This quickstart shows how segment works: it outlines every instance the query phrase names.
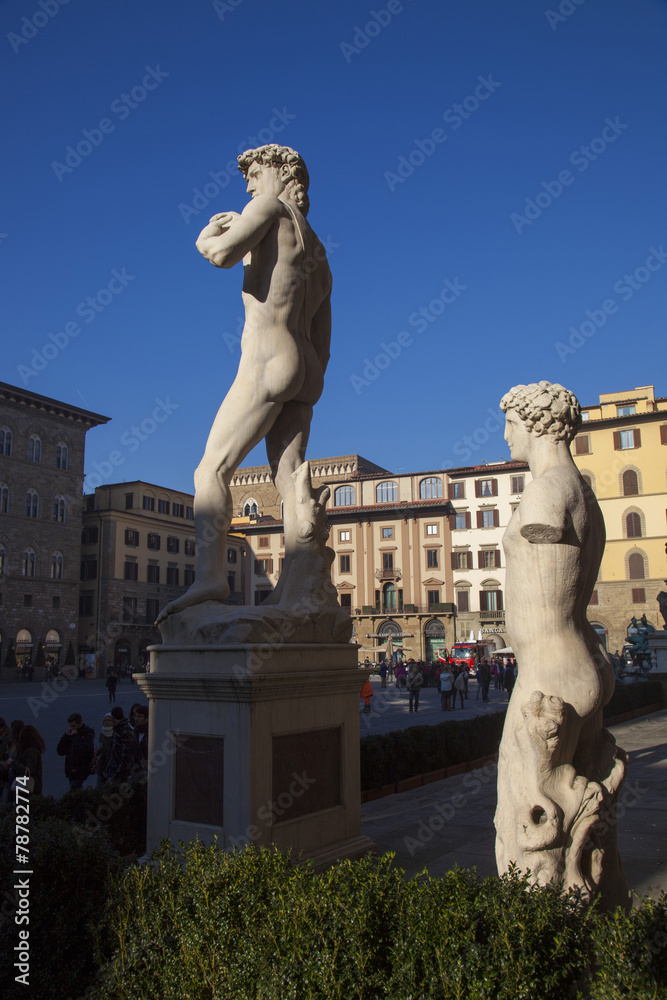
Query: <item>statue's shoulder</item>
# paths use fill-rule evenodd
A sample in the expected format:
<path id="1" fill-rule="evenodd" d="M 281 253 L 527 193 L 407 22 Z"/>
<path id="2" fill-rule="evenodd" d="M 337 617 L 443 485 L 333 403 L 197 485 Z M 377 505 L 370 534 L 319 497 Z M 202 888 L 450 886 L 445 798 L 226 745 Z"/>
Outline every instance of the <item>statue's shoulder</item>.
<path id="1" fill-rule="evenodd" d="M 248 216 L 268 218 L 277 218 L 281 216 L 290 216 L 287 207 L 279 198 L 272 195 L 259 195 L 251 199 L 245 207 L 243 211 L 244 215 Z"/>

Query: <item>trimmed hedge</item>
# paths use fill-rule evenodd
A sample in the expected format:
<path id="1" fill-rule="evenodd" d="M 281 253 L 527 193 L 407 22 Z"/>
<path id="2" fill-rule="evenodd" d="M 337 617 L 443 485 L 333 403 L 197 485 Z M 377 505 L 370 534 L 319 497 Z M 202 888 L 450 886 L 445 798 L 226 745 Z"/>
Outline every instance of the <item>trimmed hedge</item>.
<path id="1" fill-rule="evenodd" d="M 423 1000 L 562 1000 L 579 998 L 644 1000 L 667 996 L 667 897 L 651 901 L 626 915 L 620 911 L 608 918 L 578 907 L 576 895 L 563 895 L 554 887 L 536 887 L 514 872 L 499 879 L 456 868 L 440 880 L 423 874 L 409 881 L 392 864 L 392 856 L 340 862 L 320 874 L 305 866 L 293 866 L 287 856 L 263 848 L 229 854 L 194 842 L 177 855 L 165 845 L 149 867 L 127 869 L 110 904 L 110 937 L 117 943 L 114 957 L 103 967 L 92 994 L 95 1000 L 336 1000 Z"/>
<path id="2" fill-rule="evenodd" d="M 629 684 L 617 683 L 611 699 L 603 711 L 603 718 L 607 719 L 655 704 L 664 706 L 663 689 L 659 680 L 639 680 Z"/>

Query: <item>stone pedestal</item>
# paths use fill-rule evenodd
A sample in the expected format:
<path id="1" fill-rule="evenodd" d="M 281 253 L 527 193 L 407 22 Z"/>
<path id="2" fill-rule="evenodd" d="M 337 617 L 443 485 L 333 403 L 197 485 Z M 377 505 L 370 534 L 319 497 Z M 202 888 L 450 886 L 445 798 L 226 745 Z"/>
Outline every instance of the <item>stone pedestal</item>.
<path id="1" fill-rule="evenodd" d="M 359 756 L 359 691 L 364 678 L 358 670 L 356 645 L 299 644 L 280 645 L 164 645 L 152 647 L 150 673 L 135 676 L 150 703 L 147 852 L 151 852 L 162 839 L 212 841 L 215 836 L 226 850 L 251 844 L 271 846 L 304 854 L 319 868 L 340 857 L 356 857 L 373 848 L 372 842 L 361 835 Z"/>
<path id="2" fill-rule="evenodd" d="M 667 675 L 667 630 L 659 630 L 651 633 L 648 637 L 648 643 L 651 651 L 652 665 L 652 671 L 650 676 L 653 676 L 653 671 L 658 671 L 660 674 Z"/>

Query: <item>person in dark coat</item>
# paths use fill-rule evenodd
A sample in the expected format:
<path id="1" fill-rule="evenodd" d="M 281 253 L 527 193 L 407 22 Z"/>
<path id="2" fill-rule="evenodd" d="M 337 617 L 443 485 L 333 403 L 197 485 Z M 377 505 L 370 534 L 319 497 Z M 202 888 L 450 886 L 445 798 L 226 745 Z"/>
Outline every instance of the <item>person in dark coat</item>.
<path id="1" fill-rule="evenodd" d="M 147 773 L 148 763 L 148 706 L 139 705 L 136 710 L 135 714 L 134 729 L 134 762 L 138 771 L 143 774 Z"/>
<path id="2" fill-rule="evenodd" d="M 507 692 L 508 700 L 510 700 L 516 679 L 514 671 L 514 664 L 510 661 L 505 668 L 504 672 L 503 681 L 504 687 Z"/>
<path id="3" fill-rule="evenodd" d="M 105 777 L 108 781 L 118 783 L 126 781 L 130 775 L 134 762 L 134 730 L 128 719 L 124 715 L 122 707 L 114 706 L 110 713 L 113 718 L 113 734 L 110 757 Z"/>
<path id="4" fill-rule="evenodd" d="M 109 702 L 113 704 L 116 700 L 116 689 L 118 685 L 119 679 L 115 671 L 111 671 L 106 680 L 106 684 L 109 694 Z"/>
<path id="5" fill-rule="evenodd" d="M 107 770 L 110 756 L 113 737 L 113 717 L 109 714 L 104 716 L 102 728 L 99 737 L 98 746 L 95 752 L 95 769 L 97 777 L 97 787 L 101 787 L 106 781 L 105 775 Z"/>
<path id="6" fill-rule="evenodd" d="M 14 777 L 28 776 L 35 781 L 30 795 L 42 795 L 42 755 L 45 750 L 45 742 L 35 727 L 31 725 L 27 725 L 22 728 L 18 738 L 16 759 L 13 765 Z"/>
<path id="7" fill-rule="evenodd" d="M 85 725 L 80 714 L 74 713 L 67 718 L 70 728 L 61 738 L 57 746 L 57 754 L 65 757 L 65 774 L 69 781 L 71 790 L 80 788 L 91 773 L 91 768 L 94 752 L 94 741 L 95 735 L 93 729 Z"/>

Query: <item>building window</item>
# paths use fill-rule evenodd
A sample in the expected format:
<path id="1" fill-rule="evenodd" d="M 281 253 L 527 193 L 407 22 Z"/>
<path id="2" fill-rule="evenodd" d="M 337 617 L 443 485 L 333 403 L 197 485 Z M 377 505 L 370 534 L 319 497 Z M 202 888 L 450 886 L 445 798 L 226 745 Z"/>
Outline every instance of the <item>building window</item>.
<path id="1" fill-rule="evenodd" d="M 667 445 L 667 424 L 661 424 L 660 427 L 660 441 L 661 445 Z"/>
<path id="2" fill-rule="evenodd" d="M 84 617 L 92 617 L 94 613 L 94 591 L 81 591 L 79 598 L 79 616 Z"/>
<path id="3" fill-rule="evenodd" d="M 376 488 L 376 503 L 382 503 L 397 502 L 398 498 L 398 490 L 396 482 L 390 482 L 392 481 L 380 483 Z"/>
<path id="4" fill-rule="evenodd" d="M 632 604 L 642 604 L 646 603 L 646 599 L 645 588 L 632 588 Z"/>
<path id="5" fill-rule="evenodd" d="M 258 548 L 270 548 L 270 536 L 259 536 L 258 543 Z"/>
<path id="6" fill-rule="evenodd" d="M 391 527 L 384 527 L 381 529 L 382 539 L 391 539 L 394 537 L 393 528 Z"/>
<path id="7" fill-rule="evenodd" d="M 97 559 L 92 557 L 86 557 L 84 556 L 81 561 L 80 566 L 80 580 L 92 580 L 97 578 Z"/>
<path id="8" fill-rule="evenodd" d="M 61 496 L 57 496 L 54 498 L 53 513 L 53 521 L 60 523 L 64 523 L 66 518 L 66 505 L 65 498 Z"/>
<path id="9" fill-rule="evenodd" d="M 249 517 L 252 516 L 257 516 L 258 512 L 258 507 L 256 501 L 253 500 L 255 499 L 251 499 L 245 503 L 243 510 L 243 516 Z"/>
<path id="10" fill-rule="evenodd" d="M 184 542 L 184 551 L 186 556 L 194 556 L 196 551 L 196 545 L 194 539 L 186 539 Z"/>
<path id="11" fill-rule="evenodd" d="M 388 583 L 384 585 L 382 593 L 383 603 L 383 610 L 386 612 L 391 612 L 396 610 L 397 606 L 397 597 L 396 588 L 393 583 Z"/>
<path id="12" fill-rule="evenodd" d="M 497 479 L 484 479 L 475 481 L 476 492 L 476 496 L 482 498 L 497 496 L 498 492 L 498 486 Z"/>
<path id="13" fill-rule="evenodd" d="M 382 552 L 383 571 L 392 571 L 394 567 L 394 559 L 393 552 Z"/>
<path id="14" fill-rule="evenodd" d="M 353 506 L 355 503 L 355 490 L 353 486 L 345 485 L 337 488 L 334 493 L 334 507 L 347 506 Z"/>
<path id="15" fill-rule="evenodd" d="M 51 565 L 51 579 L 60 580 L 63 578 L 63 556 L 59 551 L 52 554 Z"/>
<path id="16" fill-rule="evenodd" d="M 98 542 L 98 525 L 90 525 L 84 527 L 82 530 L 82 545 L 95 544 Z"/>
<path id="17" fill-rule="evenodd" d="M 450 500 L 458 500 L 465 499 L 465 482 L 461 481 L 462 482 L 450 482 L 448 489 L 448 495 Z"/>
<path id="18" fill-rule="evenodd" d="M 420 499 L 434 499 L 443 497 L 442 485 L 442 481 L 436 477 L 430 477 L 420 481 Z"/>
<path id="19" fill-rule="evenodd" d="M 351 559 L 350 555 L 343 554 L 339 556 L 340 568 L 340 573 L 351 573 Z"/>
<path id="20" fill-rule="evenodd" d="M 263 558 L 261 559 L 255 559 L 255 575 L 260 576 L 268 576 L 273 570 L 273 566 L 272 559 L 268 558 Z"/>
<path id="21" fill-rule="evenodd" d="M 627 469 L 622 476 L 622 488 L 624 497 L 625 496 L 639 495 L 638 480 L 637 473 L 631 469 Z"/>
<path id="22" fill-rule="evenodd" d="M 599 599 L 598 592 L 597 590 L 593 590 L 589 603 L 589 605 L 598 605 L 599 603 Z"/>
<path id="23" fill-rule="evenodd" d="M 478 568 L 499 568 L 501 554 L 499 549 L 483 549 L 478 552 Z"/>
<path id="24" fill-rule="evenodd" d="M 628 571 L 629 579 L 645 579 L 646 576 L 644 556 L 639 553 L 632 553 L 628 559 Z"/>
<path id="25" fill-rule="evenodd" d="M 145 624 L 149 625 L 153 625 L 160 612 L 160 603 L 159 599 L 153 598 L 146 598 Z"/>
<path id="26" fill-rule="evenodd" d="M 170 503 L 168 500 L 158 499 L 158 514 L 169 515 L 170 511 Z"/>
<path id="27" fill-rule="evenodd" d="M 186 565 L 184 571 L 184 586 L 190 586 L 194 583 L 195 579 L 195 569 L 193 565 Z"/>
<path id="28" fill-rule="evenodd" d="M 499 511 L 496 509 L 490 509 L 477 512 L 477 527 L 480 528 L 499 527 Z"/>
<path id="29" fill-rule="evenodd" d="M 132 529 L 125 529 L 125 545 L 135 547 L 139 545 L 139 531 Z"/>
<path id="30" fill-rule="evenodd" d="M 229 587 L 230 593 L 234 593 L 236 590 L 236 575 L 233 571 L 227 574 L 227 582 Z"/>
<path id="31" fill-rule="evenodd" d="M 590 435 L 585 434 L 575 436 L 575 454 L 578 455 L 591 454 L 590 443 Z"/>
<path id="32" fill-rule="evenodd" d="M 467 529 L 470 525 L 470 514 L 465 512 L 454 514 L 454 524 L 453 526 L 455 530 Z"/>
<path id="33" fill-rule="evenodd" d="M 160 580 L 160 568 L 158 563 L 152 560 L 148 562 L 147 569 L 147 583 L 159 584 Z"/>
<path id="34" fill-rule="evenodd" d="M 147 538 L 147 545 L 148 549 L 156 551 L 160 549 L 160 535 L 155 533 L 148 533 Z"/>
<path id="35" fill-rule="evenodd" d="M 167 585 L 175 586 L 179 586 L 179 569 L 177 566 L 169 565 L 167 568 L 167 580 L 166 578 Z"/>
<path id="36" fill-rule="evenodd" d="M 185 515 L 187 520 L 194 520 L 194 511 L 192 506 L 186 506 L 186 515 Z"/>
<path id="37" fill-rule="evenodd" d="M 463 551 L 456 551 L 452 553 L 452 567 L 454 570 L 463 569 L 472 569 L 472 551 L 465 550 Z"/>
<path id="38" fill-rule="evenodd" d="M 429 607 L 440 603 L 440 590 L 427 590 L 427 602 Z"/>
<path id="39" fill-rule="evenodd" d="M 38 516 L 39 502 L 38 493 L 33 489 L 27 490 L 25 513 L 26 517 L 33 518 L 37 518 Z"/>
<path id="40" fill-rule="evenodd" d="M 480 611 L 503 611 L 503 597 L 502 590 L 488 590 L 480 591 Z"/>
<path id="41" fill-rule="evenodd" d="M 133 509 L 134 501 L 134 493 L 126 493 L 125 496 L 125 509 Z"/>
<path id="42" fill-rule="evenodd" d="M 129 595 L 123 595 L 122 600 L 122 622 L 127 623 L 135 623 L 137 619 L 137 598 Z"/>
<path id="43" fill-rule="evenodd" d="M 628 430 L 616 431 L 613 435 L 615 450 L 621 450 L 636 449 L 641 446 L 641 435 L 639 429 L 630 429 Z"/>
<path id="44" fill-rule="evenodd" d="M 124 564 L 124 579 L 127 581 L 138 581 L 138 563 L 134 560 L 126 560 Z"/>
<path id="45" fill-rule="evenodd" d="M 26 594 L 23 599 L 23 603 L 24 607 L 32 607 L 32 595 L 30 594 Z"/>
<path id="46" fill-rule="evenodd" d="M 143 499 L 143 508 L 144 510 L 153 512 L 155 509 L 155 499 L 152 497 L 144 494 Z"/>
<path id="47" fill-rule="evenodd" d="M 636 414 L 636 404 L 629 404 L 627 405 L 617 405 L 617 417 L 624 417 L 634 415 Z"/>
<path id="48" fill-rule="evenodd" d="M 229 548 L 227 551 L 227 562 L 230 564 L 236 564 L 237 560 L 237 550 L 234 548 Z"/>
<path id="49" fill-rule="evenodd" d="M 31 548 L 29 548 L 24 551 L 22 559 L 22 565 L 21 572 L 24 577 L 34 577 L 36 572 L 36 558 L 35 551 Z"/>
<path id="50" fill-rule="evenodd" d="M 41 463 L 41 449 L 42 451 L 41 439 L 36 435 L 31 435 L 29 441 L 28 460 L 35 463 Z"/>
<path id="51" fill-rule="evenodd" d="M 639 514 L 635 512 L 631 512 L 626 517 L 626 534 L 628 538 L 633 538 L 642 537 L 642 529 L 641 518 Z"/>
<path id="52" fill-rule="evenodd" d="M 426 551 L 427 561 L 427 568 L 431 569 L 435 569 L 439 567 L 439 554 L 437 549 L 429 549 Z"/>
<path id="53" fill-rule="evenodd" d="M 52 595 L 52 609 L 60 609 L 61 604 L 60 603 L 60 595 Z"/>
<path id="54" fill-rule="evenodd" d="M 462 613 L 468 613 L 470 609 L 469 606 L 469 591 L 466 589 L 460 589 L 456 591 L 457 612 Z"/>
<path id="55" fill-rule="evenodd" d="M 0 431 L 0 455 L 10 457 L 12 453 L 12 432 L 8 427 L 3 427 Z"/>
<path id="56" fill-rule="evenodd" d="M 0 484 L 0 513 L 7 514 L 9 510 L 9 487 L 5 484 Z"/>
<path id="57" fill-rule="evenodd" d="M 0 545 L 0 576 L 4 575 L 6 567 L 6 551 L 4 546 Z"/>
<path id="58" fill-rule="evenodd" d="M 179 551 L 179 541 L 178 537 L 172 536 L 167 536 L 167 552 L 173 554 L 177 554 Z"/>
<path id="59" fill-rule="evenodd" d="M 67 445 L 63 443 L 59 443 L 56 448 L 56 468 L 66 470 L 68 469 L 68 449 Z"/>
<path id="60" fill-rule="evenodd" d="M 340 530 L 339 533 L 339 542 L 350 542 L 351 538 L 351 532 L 348 530 Z"/>
<path id="61" fill-rule="evenodd" d="M 511 490 L 512 494 L 519 494 L 524 491 L 524 487 L 525 479 L 524 475 L 511 476 Z"/>
<path id="62" fill-rule="evenodd" d="M 339 601 L 341 608 L 350 609 L 352 605 L 351 600 L 352 595 L 349 593 L 340 593 L 339 596 Z"/>
<path id="63" fill-rule="evenodd" d="M 436 536 L 439 534 L 438 525 L 436 524 L 426 524 L 426 536 Z"/>

